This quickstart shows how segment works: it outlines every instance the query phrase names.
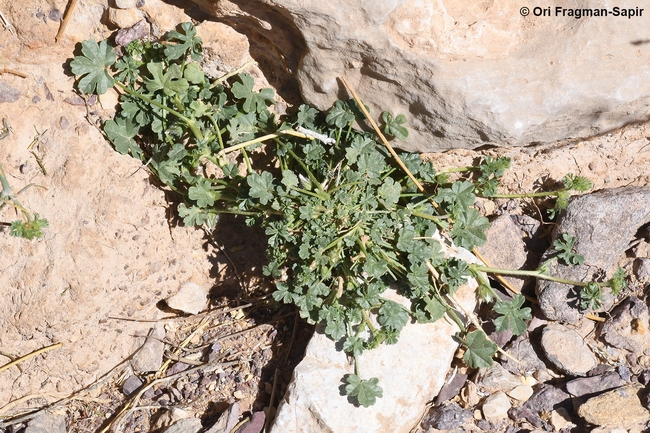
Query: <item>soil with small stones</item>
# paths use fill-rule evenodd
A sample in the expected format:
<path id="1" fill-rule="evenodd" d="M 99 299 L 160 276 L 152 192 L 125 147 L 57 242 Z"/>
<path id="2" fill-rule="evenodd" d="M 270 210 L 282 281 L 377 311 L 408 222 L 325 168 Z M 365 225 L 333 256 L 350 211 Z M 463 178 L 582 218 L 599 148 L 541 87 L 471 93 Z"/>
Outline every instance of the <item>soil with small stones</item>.
<path id="1" fill-rule="evenodd" d="M 10 127 L 10 134 L 0 141 L 0 160 L 15 191 L 35 183 L 19 197 L 24 206 L 50 220 L 43 239 L 31 242 L 10 237 L 7 230 L 0 231 L 0 288 L 0 361 L 2 365 L 58 342 L 63 344 L 0 372 L 0 433 L 23 432 L 30 412 L 43 407 L 65 417 L 68 432 L 95 432 L 118 424 L 126 432 L 163 431 L 170 422 L 171 408 L 182 409 L 185 416 L 198 417 L 207 428 L 235 402 L 239 403 L 242 420 L 263 409 L 271 416 L 287 385 L 312 331 L 290 307 L 279 307 L 269 301 L 270 284 L 261 277 L 265 236 L 233 218 L 224 218 L 212 234 L 179 225 L 175 215 L 176 197 L 161 189 L 136 160 L 115 153 L 95 124 L 113 114 L 110 100 L 85 100 L 76 95 L 67 64 L 79 39 L 102 39 L 112 34 L 97 11 L 100 0 L 79 3 L 68 34 L 58 45 L 53 42 L 60 22 L 50 18 L 54 10 L 65 11 L 66 0 L 15 2 L 0 0 L 0 10 L 15 29 L 0 28 L 0 116 Z M 441 168 L 472 165 L 481 155 L 510 156 L 513 165 L 503 178 L 503 192 L 521 193 L 552 187 L 567 173 L 582 174 L 594 182 L 594 190 L 630 185 L 644 186 L 650 183 L 650 132 L 644 123 L 587 140 L 570 141 L 528 148 L 493 148 L 482 152 L 459 150 L 422 156 Z M 493 392 L 481 388 L 480 380 L 457 360 L 450 373 L 451 390 L 446 403 L 454 402 L 473 416 L 449 431 L 531 431 L 536 427 L 526 420 L 485 421 L 480 412 L 484 399 Z M 165 325 L 165 365 L 155 372 L 137 374 L 143 384 L 127 397 L 124 385 L 134 374 L 129 362 L 156 323 Z M 597 332 L 581 329 L 586 341 L 599 350 L 599 363 L 616 369 L 627 382 L 645 383 L 650 375 L 643 359 L 612 358 Z M 210 307 L 198 316 L 186 316 L 167 309 L 163 301 L 189 280 L 210 290 Z M 482 209 L 486 215 L 530 215 L 550 230 L 552 223 L 542 219 L 547 202 L 502 200 L 495 207 Z M 160 16 L 152 17 L 161 28 L 170 20 L 178 23 L 200 15 L 187 3 L 180 7 L 159 1 Z M 550 368 L 535 383 L 559 388 L 570 378 Z M 624 296 L 644 297 L 647 282 L 633 281 Z M 416 431 L 436 432 L 431 421 L 437 412 L 434 404 Z M 620 263 L 630 269 L 633 258 L 647 258 L 648 251 L 636 248 Z M 2 223 L 16 219 L 16 214 L 6 207 L 0 214 Z M 588 429 L 571 411 L 577 429 Z M 541 350 L 532 330 L 530 343 Z M 516 408 L 525 404 L 511 399 Z"/>

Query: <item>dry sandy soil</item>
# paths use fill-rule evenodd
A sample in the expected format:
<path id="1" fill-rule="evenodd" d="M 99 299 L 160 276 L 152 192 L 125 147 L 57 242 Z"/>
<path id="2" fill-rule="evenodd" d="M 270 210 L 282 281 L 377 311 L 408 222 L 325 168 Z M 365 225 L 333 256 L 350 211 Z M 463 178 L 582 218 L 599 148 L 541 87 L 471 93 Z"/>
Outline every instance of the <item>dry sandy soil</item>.
<path id="1" fill-rule="evenodd" d="M 171 195 L 160 189 L 138 161 L 115 152 L 93 122 L 111 115 L 111 100 L 105 99 L 90 107 L 76 94 L 67 65 L 78 41 L 89 38 L 102 39 L 112 34 L 98 15 L 100 0 L 80 2 L 65 37 L 58 43 L 53 42 L 60 23 L 49 18 L 53 9 L 65 11 L 66 0 L 30 0 L 23 2 L 0 0 L 0 10 L 14 29 L 0 27 L 0 115 L 12 130 L 0 143 L 0 160 L 14 189 L 35 184 L 19 196 L 24 206 L 49 220 L 43 239 L 34 242 L 8 236 L 8 229 L 0 232 L 0 366 L 39 349 L 58 343 L 62 345 L 0 372 L 0 419 L 77 394 L 78 398 L 61 405 L 72 431 L 96 431 L 126 400 L 118 391 L 120 382 L 129 375 L 124 363 L 142 344 L 153 324 L 139 319 L 154 320 L 175 315 L 159 303 L 189 280 L 211 290 L 211 314 L 195 318 L 163 321 L 171 349 L 202 325 L 194 341 L 207 344 L 238 331 L 252 329 L 249 333 L 229 340 L 218 349 L 225 360 L 239 361 L 234 366 L 203 374 L 196 380 L 214 381 L 209 393 L 201 396 L 175 382 L 175 387 L 195 401 L 189 407 L 203 417 L 217 414 L 231 403 L 240 400 L 242 412 L 259 410 L 271 403 L 276 368 L 281 373 L 275 383 L 275 402 L 291 376 L 291 361 L 295 362 L 309 329 L 297 322 L 291 310 L 272 310 L 261 299 L 269 291 L 259 276 L 263 257 L 263 239 L 240 224 L 224 220 L 215 236 L 177 224 Z M 571 172 L 590 178 L 598 189 L 629 185 L 647 185 L 650 180 L 650 130 L 642 123 L 587 140 L 561 143 L 532 148 L 494 148 L 487 153 L 511 156 L 512 168 L 503 179 L 506 190 L 513 192 L 532 191 Z M 188 19 L 187 10 L 152 0 L 146 2 L 161 13 L 151 18 L 162 29 Z M 439 168 L 468 165 L 482 153 L 459 149 L 445 154 L 427 155 Z M 6 206 L 0 214 L 0 222 L 16 220 L 16 213 Z M 220 314 L 221 310 L 254 302 L 241 313 Z M 246 58 L 247 53 L 216 53 L 235 62 Z M 88 389 L 110 372 L 114 372 L 96 387 Z"/>

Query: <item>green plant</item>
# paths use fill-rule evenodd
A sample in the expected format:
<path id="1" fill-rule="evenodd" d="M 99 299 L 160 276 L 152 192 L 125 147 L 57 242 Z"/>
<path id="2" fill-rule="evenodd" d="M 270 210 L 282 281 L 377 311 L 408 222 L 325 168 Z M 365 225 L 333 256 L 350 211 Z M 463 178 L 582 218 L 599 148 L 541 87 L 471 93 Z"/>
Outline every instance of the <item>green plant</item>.
<path id="1" fill-rule="evenodd" d="M 326 114 L 303 104 L 294 116 L 277 117 L 269 109 L 275 98 L 271 89 L 255 90 L 253 78 L 240 72 L 210 82 L 196 62 L 201 52 L 201 42 L 191 24 L 184 24 L 163 43 L 135 41 L 126 47 L 119 61 L 107 43 L 86 41 L 70 66 L 79 79 L 77 88 L 85 93 L 101 92 L 112 85 L 121 91 L 119 113 L 104 124 L 104 131 L 117 151 L 142 160 L 162 182 L 184 198 L 177 211 L 187 225 L 214 226 L 219 213 L 242 215 L 248 223 L 263 227 L 268 238 L 266 275 L 276 280 L 275 301 L 297 305 L 300 315 L 311 323 L 321 324 L 326 335 L 342 343 L 344 350 L 355 359 L 355 373 L 345 377 L 347 394 L 365 407 L 383 394 L 376 378 L 360 379 L 359 368 L 363 351 L 395 342 L 407 321 L 432 322 L 448 313 L 462 329 L 456 337 L 467 346 L 466 361 L 473 367 L 489 364 L 497 348 L 480 328 L 469 331 L 453 301 L 454 292 L 472 276 L 480 277 L 483 299 L 496 299 L 480 268 L 458 259 L 444 257 L 442 242 L 449 240 L 469 250 L 483 243 L 489 222 L 473 205 L 477 194 L 493 193 L 506 165 L 504 160 L 486 160 L 478 181 L 461 180 L 453 183 L 417 155 L 403 152 L 398 155 L 376 142 L 375 135 L 352 128 L 361 107 L 355 100 L 337 101 Z M 503 318 L 497 326 L 514 328 L 517 333 L 529 314 L 517 298 L 511 303 L 497 303 Z M 383 113 L 386 134 L 406 139 L 405 117 Z M 382 295 L 391 285 L 411 302 L 408 308 Z M 265 152 L 274 156 L 271 165 L 259 158 L 257 149 L 266 142 Z"/>
<path id="2" fill-rule="evenodd" d="M 584 257 L 578 254 L 573 251 L 576 240 L 575 237 L 567 233 L 563 233 L 560 237 L 556 238 L 553 243 L 553 247 L 558 253 L 557 258 L 563 261 L 565 265 L 582 265 L 584 262 Z"/>
<path id="3" fill-rule="evenodd" d="M 0 163 L 0 184 L 3 188 L 0 191 L 0 209 L 4 208 L 4 206 L 9 205 L 13 207 L 20 212 L 22 219 L 16 220 L 10 223 L 10 236 L 21 237 L 30 240 L 37 238 L 41 238 L 43 235 L 42 230 L 48 226 L 48 221 L 40 216 L 38 213 L 31 214 L 27 209 L 23 207 L 16 196 L 33 185 L 30 184 L 22 189 L 17 193 L 14 193 L 8 181 L 3 168 Z"/>

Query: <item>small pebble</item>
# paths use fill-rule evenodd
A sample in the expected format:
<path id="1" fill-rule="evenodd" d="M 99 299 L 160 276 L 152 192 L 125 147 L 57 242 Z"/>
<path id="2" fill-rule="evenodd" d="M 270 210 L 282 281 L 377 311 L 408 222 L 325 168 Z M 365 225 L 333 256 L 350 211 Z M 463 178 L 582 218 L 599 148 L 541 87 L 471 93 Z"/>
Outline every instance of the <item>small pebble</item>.
<path id="1" fill-rule="evenodd" d="M 512 407 L 508 396 L 503 392 L 500 391 L 487 397 L 482 406 L 482 412 L 485 419 L 489 421 L 497 420 L 506 418 L 508 415 L 508 410 Z"/>
<path id="2" fill-rule="evenodd" d="M 509 396 L 519 401 L 524 402 L 528 400 L 533 394 L 533 387 L 525 385 L 520 385 L 505 393 Z"/>
<path id="3" fill-rule="evenodd" d="M 49 12 L 48 17 L 49 19 L 56 22 L 60 22 L 62 20 L 63 16 L 62 12 L 58 9 L 53 9 Z"/>
<path id="4" fill-rule="evenodd" d="M 122 392 L 128 396 L 132 394 L 136 391 L 143 385 L 144 381 L 136 375 L 132 375 L 122 384 Z"/>

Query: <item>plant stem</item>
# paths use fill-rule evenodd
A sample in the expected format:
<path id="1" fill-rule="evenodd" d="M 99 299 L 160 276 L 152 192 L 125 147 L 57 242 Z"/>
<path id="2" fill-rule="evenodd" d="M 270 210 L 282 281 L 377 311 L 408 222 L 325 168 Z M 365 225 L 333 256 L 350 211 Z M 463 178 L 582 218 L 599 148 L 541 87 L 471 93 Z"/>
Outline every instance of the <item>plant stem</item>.
<path id="1" fill-rule="evenodd" d="M 516 194 L 517 193 L 509 194 L 494 194 L 484 198 L 526 198 L 539 197 L 556 196 L 561 193 L 569 191 L 569 189 L 564 189 L 560 190 L 547 192 L 538 192 L 534 193 Z"/>
<path id="2" fill-rule="evenodd" d="M 470 264 L 469 267 L 474 273 L 479 272 L 484 272 L 503 275 L 528 276 L 564 284 L 583 287 L 587 286 L 591 282 L 584 282 L 565 279 L 548 275 L 538 270 L 529 271 L 525 270 L 514 270 L 482 266 L 474 264 Z M 604 287 L 608 284 L 601 282 L 596 282 L 599 286 Z"/>

